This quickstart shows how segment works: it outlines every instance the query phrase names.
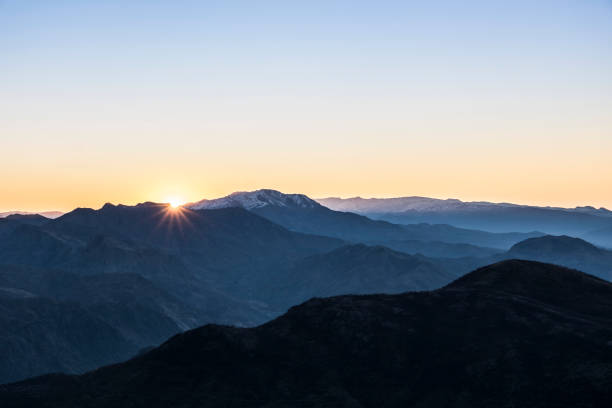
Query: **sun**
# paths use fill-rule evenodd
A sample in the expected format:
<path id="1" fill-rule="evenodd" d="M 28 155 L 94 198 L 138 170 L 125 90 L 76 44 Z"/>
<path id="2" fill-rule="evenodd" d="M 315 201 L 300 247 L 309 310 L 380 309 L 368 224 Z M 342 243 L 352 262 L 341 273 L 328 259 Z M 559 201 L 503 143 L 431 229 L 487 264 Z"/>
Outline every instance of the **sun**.
<path id="1" fill-rule="evenodd" d="M 172 197 L 165 200 L 169 205 L 171 208 L 175 209 L 179 207 L 184 204 L 184 201 L 179 198 L 175 197 Z"/>

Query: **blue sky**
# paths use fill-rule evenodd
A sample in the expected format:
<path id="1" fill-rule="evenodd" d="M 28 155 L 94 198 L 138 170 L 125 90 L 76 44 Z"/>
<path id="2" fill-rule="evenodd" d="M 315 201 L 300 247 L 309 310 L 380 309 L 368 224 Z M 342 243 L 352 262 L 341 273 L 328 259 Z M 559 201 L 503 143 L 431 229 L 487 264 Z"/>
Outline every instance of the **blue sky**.
<path id="1" fill-rule="evenodd" d="M 369 196 L 424 195 L 561 205 L 591 204 L 612 206 L 612 164 L 612 1 L 441 1 L 435 2 L 381 1 L 54 1 L 0 0 L 0 137 L 4 150 L 0 172 L 13 182 L 0 188 L 0 209 L 95 206 L 105 201 L 136 202 L 178 194 L 188 200 L 266 186 L 314 195 Z"/>

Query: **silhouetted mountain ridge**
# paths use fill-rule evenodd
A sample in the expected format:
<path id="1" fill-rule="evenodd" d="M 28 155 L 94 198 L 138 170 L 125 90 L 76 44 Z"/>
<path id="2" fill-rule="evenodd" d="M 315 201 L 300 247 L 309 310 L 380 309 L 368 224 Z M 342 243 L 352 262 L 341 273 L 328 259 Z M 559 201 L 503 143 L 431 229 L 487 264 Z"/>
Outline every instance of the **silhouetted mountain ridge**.
<path id="1" fill-rule="evenodd" d="M 384 293 L 390 294 L 408 291 L 437 289 L 449 282 L 457 276 L 426 257 L 410 255 L 380 246 L 369 246 L 362 244 L 354 244 L 341 247 L 327 253 L 313 255 L 297 261 L 287 269 L 282 269 L 273 278 L 273 283 L 268 283 L 259 291 L 266 300 L 285 310 L 290 306 L 300 303 L 310 298 L 348 294 Z"/>
<path id="2" fill-rule="evenodd" d="M 612 252 L 595 246 L 581 239 L 565 236 L 542 236 L 544 237 L 531 238 L 516 244 L 508 251 L 498 257 L 502 259 L 517 258 L 552 263 L 581 270 L 598 276 L 607 280 L 612 280 Z"/>
<path id="3" fill-rule="evenodd" d="M 39 215 L 44 217 L 48 219 L 53 219 L 58 217 L 64 214 L 63 212 L 59 211 L 44 211 L 38 212 L 16 211 L 8 211 L 6 212 L 0 212 L 0 218 L 10 217 L 17 215 L 23 215 L 27 216 L 32 215 Z"/>
<path id="4" fill-rule="evenodd" d="M 48 336 L 62 338 L 58 326 L 49 326 L 33 312 L 29 331 L 18 332 L 6 338 L 8 350 L 18 344 L 29 344 L 32 350 L 48 347 L 55 360 L 42 359 L 33 351 L 21 350 L 19 364 L 6 360 L 0 362 L 0 383 L 60 369 L 75 372 L 116 361 L 129 357 L 144 347 L 158 344 L 173 334 L 208 322 L 229 323 L 240 326 L 262 323 L 280 313 L 270 310 L 266 303 L 255 299 L 252 293 L 259 282 L 268 280 L 272 270 L 306 256 L 331 250 L 343 244 L 341 240 L 292 232 L 245 210 L 237 208 L 195 211 L 183 209 L 172 210 L 166 205 L 144 203 L 137 206 L 128 206 L 107 204 L 99 210 L 77 209 L 59 218 L 39 225 L 22 216 L 0 220 L 0 284 L 6 296 L 30 293 L 36 297 L 63 304 L 62 308 L 49 308 L 51 314 L 72 307 L 76 313 L 86 312 L 87 319 L 103 322 L 118 336 L 123 345 L 119 354 L 102 349 L 91 353 L 70 354 L 59 347 L 54 354 L 52 346 L 39 344 L 49 338 L 44 336 L 30 337 L 47 326 Z M 16 316 L 27 312 L 30 302 L 10 302 Z M 75 337 L 68 337 L 61 343 L 61 347 L 70 348 Z M 1 330 L 11 331 L 11 323 L 3 320 Z M 45 318 L 50 321 L 62 319 L 60 315 Z"/>
<path id="5" fill-rule="evenodd" d="M 0 286 L 5 297 L 15 299 L 42 298 L 83 309 L 89 318 L 104 323 L 122 338 L 124 358 L 162 341 L 172 334 L 208 322 L 250 326 L 269 320 L 296 304 L 313 297 L 347 294 L 388 293 L 436 289 L 476 267 L 510 257 L 555 262 L 584 270 L 610 279 L 610 260 L 606 251 L 567 237 L 545 237 L 516 244 L 508 253 L 460 243 L 475 240 L 507 246 L 531 234 L 496 234 L 460 229 L 445 225 L 420 224 L 400 226 L 353 214 L 333 211 L 319 205 L 303 206 L 298 204 L 276 205 L 274 200 L 250 210 L 234 207 L 207 210 L 171 209 L 168 205 L 147 203 L 131 206 L 107 204 L 98 210 L 78 209 L 57 219 L 42 222 L 37 218 L 19 216 L 0 220 Z M 59 351 L 56 355 L 58 364 L 43 369 L 43 364 L 35 365 L 40 371 L 29 371 L 28 361 L 38 356 L 22 352 L 22 365 L 14 364 L 13 377 L 0 377 L 0 381 L 14 380 L 60 367 L 72 373 L 91 365 L 92 361 L 72 361 L 76 356 Z M 274 222 L 273 217 L 291 226 L 349 236 L 367 244 L 347 244 L 339 239 L 293 231 Z M 44 320 L 34 318 L 30 323 L 33 329 L 10 338 L 11 344 L 31 342 L 32 347 L 45 348 L 37 343 L 46 339 L 27 337 L 46 325 Z M 416 252 L 454 251 L 450 260 L 408 254 L 382 247 L 380 243 Z M 95 361 L 113 362 L 117 355 L 100 351 Z M 424 241 L 402 239 L 406 236 L 432 240 L 439 236 L 450 242 L 429 243 Z M 12 302 L 11 307 L 24 307 L 23 311 L 12 311 L 17 315 L 26 311 L 29 304 Z M 286 200 L 285 194 L 273 192 L 275 199 Z M 94 358 L 92 354 L 79 354 L 85 358 Z M 271 212 L 261 217 L 258 212 Z"/>
<path id="6" fill-rule="evenodd" d="M 554 236 L 549 235 L 540 237 L 527 239 L 516 244 L 511 247 L 508 254 L 519 253 L 540 253 L 544 251 L 548 252 L 549 251 L 555 253 L 570 252 L 574 253 L 579 252 L 591 255 L 597 255 L 602 254 L 603 250 L 590 243 L 578 238 L 566 236 Z"/>
<path id="7" fill-rule="evenodd" d="M 580 237 L 588 241 L 607 248 L 612 250 L 612 226 L 602 228 L 600 227 L 582 234 Z"/>
<path id="8" fill-rule="evenodd" d="M 416 225 L 399 225 L 384 221 L 376 220 L 350 212 L 334 211 L 303 195 L 286 194 L 273 190 L 258 190 L 251 192 L 240 192 L 214 200 L 204 200 L 198 203 L 187 205 L 191 209 L 206 208 L 244 208 L 290 230 L 304 233 L 329 236 L 356 243 L 383 244 L 387 242 L 405 240 L 438 241 L 453 243 L 462 243 L 506 249 L 518 241 L 543 234 L 536 232 L 499 234 L 456 228 L 450 225 L 432 225 L 424 223 Z"/>

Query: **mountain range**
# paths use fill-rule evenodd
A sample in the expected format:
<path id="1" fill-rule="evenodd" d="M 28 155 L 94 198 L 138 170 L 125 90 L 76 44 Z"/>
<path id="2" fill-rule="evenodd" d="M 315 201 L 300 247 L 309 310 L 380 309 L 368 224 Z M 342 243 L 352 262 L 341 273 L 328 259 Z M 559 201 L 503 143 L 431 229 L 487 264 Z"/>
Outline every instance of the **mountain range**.
<path id="1" fill-rule="evenodd" d="M 497 233 L 459 228 L 444 224 L 417 224 L 401 225 L 372 219 L 352 213 L 332 210 L 301 194 L 284 195 L 275 190 L 258 190 L 251 192 L 240 192 L 215 200 L 206 200 L 190 205 L 191 208 L 204 208 L 241 207 L 292 230 L 338 237 L 348 241 L 379 245 L 410 254 L 444 259 L 428 259 L 429 264 L 435 264 L 454 277 L 478 267 L 503 260 L 516 258 L 555 263 L 587 272 L 606 279 L 612 278 L 612 252 L 580 239 L 563 235 L 559 236 L 547 235 L 538 232 L 524 233 L 505 232 Z M 500 207 L 547 212 L 572 214 L 577 217 L 594 217 L 600 220 L 612 220 L 611 212 L 603 208 L 579 207 L 572 209 L 563 209 L 551 207 L 532 207 L 509 204 L 496 204 L 483 202 L 463 203 L 457 200 L 435 200 L 418 197 L 393 199 L 336 199 L 346 208 L 369 209 L 379 207 L 388 210 L 403 210 L 410 206 L 421 211 L 439 207 L 440 211 L 464 207 L 476 212 Z"/>
<path id="2" fill-rule="evenodd" d="M 408 197 L 386 198 L 366 198 L 356 197 L 343 199 L 334 197 L 317 199 L 315 200 L 321 204 L 339 211 L 346 211 L 360 213 L 400 213 L 408 211 L 433 212 L 440 212 L 461 210 L 472 211 L 479 211 L 500 208 L 526 208 L 559 211 L 581 214 L 588 214 L 598 216 L 612 217 L 612 211 L 602 207 L 598 208 L 590 206 L 581 206 L 572 208 L 532 206 L 507 203 L 495 203 L 483 201 L 476 201 L 468 202 L 455 199 L 442 199 L 414 196 Z"/>
<path id="3" fill-rule="evenodd" d="M 14 215 L 38 215 L 43 216 L 43 217 L 52 219 L 57 218 L 64 214 L 63 212 L 59 211 L 48 211 L 36 212 L 14 211 L 9 211 L 7 212 L 0 212 L 0 218 L 3 218 L 8 217 Z"/>
<path id="4" fill-rule="evenodd" d="M 408 291 L 436 289 L 446 284 L 458 276 L 454 272 L 452 267 L 446 267 L 435 260 L 419 255 L 410 255 L 380 246 L 368 246 L 361 243 L 344 246 L 327 253 L 313 255 L 296 261 L 286 268 L 279 269 L 277 275 L 272 277 L 272 283 L 266 281 L 259 291 L 261 300 L 277 306 L 279 310 L 285 310 L 293 305 L 301 303 L 313 297 L 324 297 L 344 294 L 397 293 Z"/>
<path id="5" fill-rule="evenodd" d="M 311 297 L 333 294 L 387 292 L 438 288 L 458 276 L 435 260 L 394 251 L 386 248 L 346 243 L 340 239 L 291 231 L 242 208 L 231 207 L 206 210 L 174 209 L 162 204 L 146 203 L 135 206 L 107 205 L 98 210 L 80 208 L 53 220 L 36 215 L 14 215 L 0 220 L 0 287 L 4 293 L 24 295 L 20 302 L 10 301 L 16 317 L 27 313 L 29 330 L 6 337 L 6 350 L 20 348 L 19 363 L 7 360 L 0 364 L 0 383 L 54 371 L 78 373 L 105 363 L 116 362 L 135 354 L 141 349 L 156 345 L 171 335 L 204 323 L 223 323 L 238 326 L 250 326 L 261 323 L 284 312 L 290 307 Z M 48 319 L 61 321 L 63 310 L 72 307 L 88 321 L 100 322 L 121 345 L 74 355 L 62 352 L 80 339 L 76 335 L 56 342 L 48 339 L 64 337 L 63 326 L 47 326 Z M 54 355 L 54 361 L 43 360 L 35 351 L 49 344 L 63 344 Z M 48 309 L 49 316 L 29 307 L 32 302 L 61 304 L 61 308 Z M 14 319 L 9 319 L 1 325 L 9 332 Z M 367 217 L 355 216 L 358 221 L 369 223 Z M 37 335 L 44 330 L 46 336 Z"/>
<path id="6" fill-rule="evenodd" d="M 590 234 L 605 227 L 612 228 L 612 211 L 602 208 L 596 208 L 589 206 L 570 208 L 527 206 L 507 203 L 473 202 L 465 202 L 454 199 L 443 200 L 424 197 L 370 198 L 355 197 L 346 199 L 338 198 L 325 198 L 316 200 L 328 208 L 340 211 L 348 211 L 365 215 L 371 218 L 402 224 L 428 223 L 437 224 L 449 224 L 457 227 L 494 232 L 528 232 L 536 230 L 555 235 L 564 234 L 578 237 L 595 238 L 596 244 L 612 246 L 612 235 L 606 234 L 599 236 Z"/>
<path id="7" fill-rule="evenodd" d="M 610 281 L 612 280 L 612 251 L 597 247 L 590 243 L 580 239 L 566 236 L 545 236 L 525 240 L 514 245 L 503 257 L 507 259 L 510 258 L 517 258 L 552 263 L 584 271 Z"/>
<path id="8" fill-rule="evenodd" d="M 164 204 L 148 203 L 131 206 L 106 204 L 98 210 L 79 208 L 53 220 L 39 215 L 13 215 L 0 219 L 0 300 L 6 313 L 0 321 L 1 345 L 15 357 L 0 360 L 0 383 L 52 372 L 78 373 L 132 357 L 144 349 L 152 348 L 174 334 L 210 323 L 252 328 L 280 315 L 293 306 L 314 297 L 435 290 L 479 267 L 513 258 L 551 262 L 575 268 L 611 280 L 611 252 L 576 238 L 538 233 L 494 233 L 433 224 L 399 225 L 351 213 L 331 210 L 303 195 L 260 190 L 235 194 L 219 200 L 206 200 L 177 209 Z M 100 331 L 99 346 L 81 348 L 86 341 L 75 328 L 83 326 Z"/>
<path id="9" fill-rule="evenodd" d="M 582 239 L 566 236 L 557 236 L 547 235 L 539 237 L 530 238 L 517 243 L 508 250 L 485 257 L 466 257 L 454 259 L 430 259 L 431 262 L 453 271 L 456 275 L 460 275 L 476 268 L 506 260 L 517 259 L 530 260 L 554 264 L 580 270 L 606 280 L 612 281 L 612 251 L 598 247 Z"/>
<path id="10" fill-rule="evenodd" d="M 593 230 L 581 235 L 582 238 L 589 241 L 608 248 L 612 248 L 612 225 L 607 227 L 601 228 Z"/>
<path id="11" fill-rule="evenodd" d="M 258 282 L 265 281 L 271 272 L 295 260 L 342 246 L 343 242 L 337 239 L 291 232 L 243 209 L 236 208 L 196 211 L 184 209 L 172 210 L 166 205 L 148 203 L 132 207 L 107 205 L 98 210 L 77 209 L 53 221 L 32 216 L 16 216 L 0 219 L 0 286 L 5 294 L 22 294 L 22 300 L 9 299 L 15 316 L 29 315 L 28 330 L 4 337 L 6 350 L 21 348 L 20 365 L 4 359 L 0 363 L 0 383 L 52 371 L 80 372 L 105 363 L 120 361 L 144 348 L 158 344 L 172 334 L 205 323 L 225 323 L 241 326 L 259 324 L 283 311 L 271 311 L 266 304 L 256 301 L 253 293 Z M 62 338 L 61 326 L 52 326 L 44 330 L 48 337 L 37 335 L 53 318 L 61 322 L 63 310 L 72 307 L 85 319 L 104 322 L 122 345 L 75 356 L 61 351 L 60 345 L 69 350 L 79 336 L 50 342 L 48 338 Z M 46 344 L 58 344 L 54 360 L 46 364 L 35 352 Z M 31 309 L 32 302 L 60 302 L 63 308 L 49 309 Z M 4 321 L 0 330 L 11 331 L 16 317 Z M 59 315 L 52 317 L 38 311 L 55 312 Z"/>
<path id="12" fill-rule="evenodd" d="M 413 292 L 395 295 L 345 296 L 310 300 L 269 323 L 253 328 L 208 325 L 176 335 L 160 346 L 124 363 L 105 367 L 80 376 L 50 375 L 0 387 L 0 404 L 6 408 L 35 406 L 48 407 L 207 407 L 450 407 L 551 407 L 572 406 L 607 407 L 612 399 L 612 326 L 609 317 L 612 312 L 612 284 L 574 270 L 536 262 L 511 260 L 479 269 L 434 292 Z"/>
<path id="13" fill-rule="evenodd" d="M 250 192 L 239 192 L 216 200 L 204 200 L 186 206 L 194 210 L 228 208 L 243 208 L 282 226 L 290 230 L 311 234 L 324 235 L 352 242 L 365 242 L 373 244 L 385 244 L 392 241 L 432 241 L 455 244 L 459 243 L 485 247 L 483 253 L 490 253 L 489 248 L 507 249 L 517 241 L 545 234 L 535 231 L 524 233 L 496 233 L 458 228 L 448 225 L 432 225 L 424 223 L 409 225 L 400 225 L 373 219 L 350 212 L 332 210 L 301 194 L 284 194 L 274 190 L 263 189 Z"/>

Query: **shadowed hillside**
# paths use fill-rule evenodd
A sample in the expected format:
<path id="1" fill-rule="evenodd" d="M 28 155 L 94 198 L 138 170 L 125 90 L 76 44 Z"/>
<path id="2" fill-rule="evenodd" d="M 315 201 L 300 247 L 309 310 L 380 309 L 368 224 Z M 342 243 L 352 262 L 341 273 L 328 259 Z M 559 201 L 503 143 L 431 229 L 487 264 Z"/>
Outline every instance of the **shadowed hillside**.
<path id="1" fill-rule="evenodd" d="M 436 407 L 537 407 L 574 406 L 607 407 L 612 396 L 612 350 L 609 344 L 612 333 L 612 285 L 589 275 L 552 265 L 526 261 L 504 261 L 478 270 L 437 291 L 396 295 L 347 296 L 324 299 L 314 299 L 292 309 L 280 318 L 256 328 L 246 329 L 210 325 L 175 336 L 160 347 L 125 363 L 100 369 L 82 376 L 48 376 L 0 387 L 0 403 L 6 408 L 32 406 L 59 407 L 288 407 L 400 407 L 411 406 Z"/>

